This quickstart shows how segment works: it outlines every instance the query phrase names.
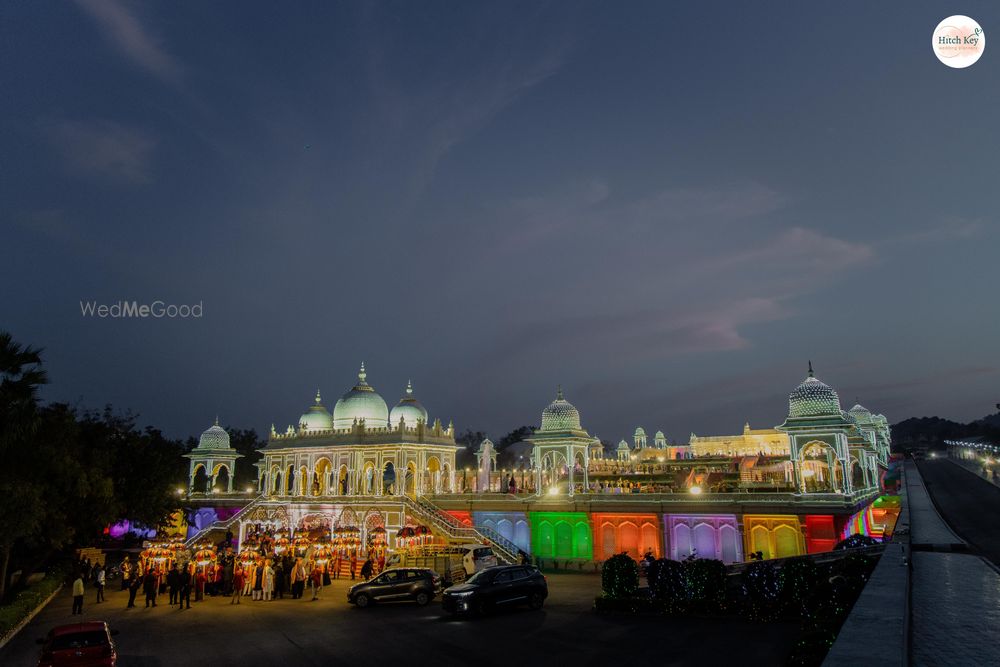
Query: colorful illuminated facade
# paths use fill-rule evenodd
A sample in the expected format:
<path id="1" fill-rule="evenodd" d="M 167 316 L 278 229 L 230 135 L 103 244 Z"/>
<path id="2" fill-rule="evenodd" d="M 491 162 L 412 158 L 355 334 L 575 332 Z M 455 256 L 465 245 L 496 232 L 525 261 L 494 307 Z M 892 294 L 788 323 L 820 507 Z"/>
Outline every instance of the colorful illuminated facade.
<path id="1" fill-rule="evenodd" d="M 279 434 L 273 427 L 259 463 L 258 495 L 236 512 L 202 528 L 198 536 L 229 529 L 240 537 L 266 530 L 292 535 L 303 527 L 325 526 L 331 535 L 352 533 L 360 551 L 377 535 L 386 549 L 404 548 L 421 534 L 420 546 L 491 542 L 503 559 L 515 559 L 520 550 L 538 559 L 574 562 L 600 561 L 621 551 L 638 558 L 647 553 L 677 559 L 703 557 L 738 563 L 758 553 L 769 559 L 830 550 L 845 535 L 857 533 L 878 536 L 890 531 L 894 518 L 890 499 L 880 498 L 890 445 L 887 421 L 858 405 L 842 411 L 837 392 L 810 373 L 789 395 L 787 419 L 774 429 L 750 429 L 732 436 L 692 437 L 686 445 L 668 444 L 661 430 L 649 441 L 643 428 L 636 428 L 631 446 L 624 440 L 610 452 L 583 427 L 580 413 L 560 392 L 542 412 L 539 426 L 528 439 L 531 459 L 520 469 L 497 469 L 498 452 L 488 439 L 478 448 L 475 469 L 457 469 L 453 424 L 432 423 L 409 383 L 403 397 L 392 411 L 371 385 L 363 365 L 356 385 L 338 400 L 331 414 L 323 405 L 319 392 L 298 423 Z M 205 443 L 189 455 L 194 465 L 231 465 L 228 438 L 216 424 L 202 436 Z M 200 486 L 192 483 L 190 498 L 197 502 Z"/>

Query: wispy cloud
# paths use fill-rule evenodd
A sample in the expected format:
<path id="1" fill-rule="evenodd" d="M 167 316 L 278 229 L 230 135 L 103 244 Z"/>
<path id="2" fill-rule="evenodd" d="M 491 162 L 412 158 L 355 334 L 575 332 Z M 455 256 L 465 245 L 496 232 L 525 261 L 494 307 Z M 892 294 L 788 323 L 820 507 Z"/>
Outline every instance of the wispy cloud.
<path id="1" fill-rule="evenodd" d="M 124 55 L 136 65 L 167 83 L 178 84 L 182 76 L 182 69 L 175 59 L 163 48 L 159 40 L 145 27 L 136 13 L 117 0 L 75 0 L 78 6 L 94 20 L 109 41 Z"/>
<path id="2" fill-rule="evenodd" d="M 42 124 L 42 130 L 56 150 L 60 153 L 68 168 L 77 173 L 96 179 L 128 184 L 142 184 L 151 181 L 152 155 L 157 142 L 155 138 L 145 131 L 108 121 L 83 122 L 79 121 L 61 120 Z"/>
<path id="3" fill-rule="evenodd" d="M 493 120 L 526 94 L 559 72 L 569 60 L 574 44 L 573 29 L 566 25 L 563 31 L 540 43 L 533 38 L 531 21 L 518 21 L 518 28 L 502 31 L 502 37 L 490 40 L 491 49 L 469 48 L 476 40 L 468 39 L 461 52 L 455 54 L 455 62 L 475 70 L 471 76 L 463 72 L 450 75 L 446 68 L 416 89 L 410 88 L 406 77 L 392 65 L 402 62 L 389 55 L 397 38 L 388 33 L 380 16 L 377 3 L 369 3 L 363 13 L 362 28 L 368 35 L 367 77 L 374 104 L 373 118 L 378 124 L 378 137 L 384 144 L 383 149 L 397 161 L 404 150 L 408 169 L 407 200 L 418 198 L 432 181 L 441 161 L 456 147 L 483 130 Z M 484 35 L 496 29 L 494 25 L 482 25 Z"/>

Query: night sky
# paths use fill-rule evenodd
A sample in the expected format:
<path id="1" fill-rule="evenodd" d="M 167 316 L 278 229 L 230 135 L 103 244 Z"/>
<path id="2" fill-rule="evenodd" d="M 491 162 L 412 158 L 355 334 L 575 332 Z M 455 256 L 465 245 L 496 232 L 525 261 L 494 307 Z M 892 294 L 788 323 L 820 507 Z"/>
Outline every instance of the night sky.
<path id="1" fill-rule="evenodd" d="M 560 383 L 591 432 L 614 442 L 641 426 L 677 439 L 779 424 L 811 358 L 818 376 L 839 390 L 845 410 L 857 400 L 894 422 L 911 416 L 980 417 L 1000 399 L 1000 261 L 1000 131 L 1000 40 L 971 68 L 956 71 L 937 62 L 929 43 L 937 22 L 954 13 L 970 14 L 989 35 L 1000 35 L 1000 4 L 989 2 L 883 3 L 740 3 L 232 2 L 5 2 L 0 5 L 0 213 L 3 252 L 0 327 L 41 348 L 52 380 L 43 397 L 91 407 L 129 408 L 176 438 L 197 434 L 218 414 L 224 424 L 263 429 L 295 423 L 320 388 L 328 408 L 355 382 L 358 363 L 392 408 L 409 378 L 432 417 L 499 436 L 522 424 L 535 424 Z M 84 318 L 79 301 L 117 302 L 204 303 L 201 320 Z"/>

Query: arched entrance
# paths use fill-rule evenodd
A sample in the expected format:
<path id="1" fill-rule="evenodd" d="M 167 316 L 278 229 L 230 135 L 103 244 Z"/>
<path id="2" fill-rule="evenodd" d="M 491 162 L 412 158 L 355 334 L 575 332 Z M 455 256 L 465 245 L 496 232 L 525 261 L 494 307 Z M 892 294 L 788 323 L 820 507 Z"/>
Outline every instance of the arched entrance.
<path id="1" fill-rule="evenodd" d="M 338 477 L 338 491 L 340 495 L 349 495 L 349 473 L 346 465 L 341 465 Z"/>
<path id="2" fill-rule="evenodd" d="M 834 448 L 825 442 L 813 441 L 806 444 L 800 452 L 800 462 L 803 487 L 807 493 L 827 493 L 838 492 L 843 489 L 843 468 L 836 456 Z"/>
<path id="3" fill-rule="evenodd" d="M 311 491 L 311 495 L 315 496 L 328 495 L 332 469 L 332 463 L 326 458 L 321 458 L 316 463 L 314 467 L 313 479 Z"/>
<path id="4" fill-rule="evenodd" d="M 383 495 L 391 495 L 395 493 L 396 483 L 396 472 L 393 464 L 391 461 L 385 463 L 382 476 L 382 486 Z"/>
<path id="5" fill-rule="evenodd" d="M 416 483 L 417 479 L 416 466 L 412 461 L 407 464 L 404 476 L 404 493 L 412 497 L 416 495 Z"/>
<path id="6" fill-rule="evenodd" d="M 213 473 L 214 482 L 212 486 L 212 491 L 218 493 L 225 493 L 229 491 L 231 486 L 231 479 L 230 481 L 231 472 L 227 464 L 220 463 L 215 466 Z"/>
<path id="7" fill-rule="evenodd" d="M 208 475 L 205 466 L 199 462 L 195 467 L 192 477 L 192 492 L 204 492 L 208 489 L 209 481 Z"/>

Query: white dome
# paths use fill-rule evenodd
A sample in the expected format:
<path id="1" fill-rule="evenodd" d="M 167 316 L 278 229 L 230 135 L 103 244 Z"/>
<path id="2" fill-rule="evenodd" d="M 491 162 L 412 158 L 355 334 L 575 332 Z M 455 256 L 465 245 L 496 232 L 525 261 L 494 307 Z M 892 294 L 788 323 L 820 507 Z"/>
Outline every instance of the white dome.
<path id="1" fill-rule="evenodd" d="M 317 390 L 313 405 L 300 417 L 299 424 L 300 431 L 320 431 L 331 430 L 333 427 L 333 421 L 332 417 L 325 407 L 322 405 L 320 391 Z"/>
<path id="2" fill-rule="evenodd" d="M 390 426 L 396 428 L 402 418 L 407 428 L 414 428 L 419 420 L 426 424 L 428 421 L 428 412 L 422 405 L 413 395 L 412 383 L 408 382 L 406 389 L 406 394 L 391 411 L 389 417 Z"/>
<path id="3" fill-rule="evenodd" d="M 351 428 L 355 421 L 364 420 L 367 428 L 384 428 L 388 426 L 389 413 L 387 405 L 380 395 L 366 382 L 366 374 L 363 362 L 358 375 L 359 382 L 338 400 L 333 410 L 333 421 L 335 429 L 344 429 Z"/>
<path id="4" fill-rule="evenodd" d="M 560 388 L 557 394 L 557 398 L 542 411 L 541 431 L 581 430 L 580 416 L 576 408 L 564 399 Z"/>
<path id="5" fill-rule="evenodd" d="M 200 435 L 198 449 L 230 449 L 230 435 L 218 424 L 218 418 L 216 418 L 214 425 L 207 429 Z"/>
<path id="6" fill-rule="evenodd" d="M 814 377 L 810 361 L 808 375 L 806 379 L 789 394 L 789 417 L 840 416 L 842 412 L 838 394 L 834 389 Z"/>

